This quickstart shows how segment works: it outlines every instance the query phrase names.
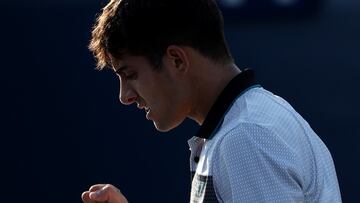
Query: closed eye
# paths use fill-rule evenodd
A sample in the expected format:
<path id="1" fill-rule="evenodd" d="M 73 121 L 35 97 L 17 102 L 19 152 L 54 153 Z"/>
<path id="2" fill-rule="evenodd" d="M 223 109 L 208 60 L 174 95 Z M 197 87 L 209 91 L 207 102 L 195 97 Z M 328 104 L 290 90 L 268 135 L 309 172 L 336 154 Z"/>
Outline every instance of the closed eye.
<path id="1" fill-rule="evenodd" d="M 130 73 L 126 74 L 128 73 L 116 73 L 117 76 L 125 80 L 136 80 L 138 76 L 139 75 L 135 72 Z"/>
<path id="2" fill-rule="evenodd" d="M 132 72 L 128 74 L 124 74 L 125 79 L 128 80 L 136 80 L 138 75 L 137 74 L 136 72 Z"/>

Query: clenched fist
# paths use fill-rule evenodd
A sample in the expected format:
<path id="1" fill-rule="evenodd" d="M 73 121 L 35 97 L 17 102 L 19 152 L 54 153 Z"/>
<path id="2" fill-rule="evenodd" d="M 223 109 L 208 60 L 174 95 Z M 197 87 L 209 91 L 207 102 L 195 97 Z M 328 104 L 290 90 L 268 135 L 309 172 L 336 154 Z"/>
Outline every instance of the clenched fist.
<path id="1" fill-rule="evenodd" d="M 119 189 L 118 190 L 115 186 L 108 184 L 98 184 L 90 187 L 89 191 L 86 191 L 82 193 L 81 197 L 84 203 L 128 203 L 127 199 L 122 194 Z"/>

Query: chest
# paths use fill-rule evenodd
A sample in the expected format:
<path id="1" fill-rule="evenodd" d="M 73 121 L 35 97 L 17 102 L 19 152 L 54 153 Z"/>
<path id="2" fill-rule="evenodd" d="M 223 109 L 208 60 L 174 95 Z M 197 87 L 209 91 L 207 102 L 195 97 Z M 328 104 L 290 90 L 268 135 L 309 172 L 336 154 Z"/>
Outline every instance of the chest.
<path id="1" fill-rule="evenodd" d="M 191 182 L 192 181 L 190 203 L 214 203 L 219 202 L 217 196 L 214 183 L 213 176 L 213 169 L 212 171 L 214 160 L 214 152 L 213 141 L 207 141 L 203 139 L 190 146 L 191 153 L 190 160 Z"/>

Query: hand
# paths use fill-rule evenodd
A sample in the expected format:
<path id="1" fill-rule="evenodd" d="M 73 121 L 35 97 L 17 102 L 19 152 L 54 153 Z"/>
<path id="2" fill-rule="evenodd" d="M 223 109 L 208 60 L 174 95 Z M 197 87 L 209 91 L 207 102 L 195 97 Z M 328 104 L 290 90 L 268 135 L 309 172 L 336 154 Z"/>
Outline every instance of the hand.
<path id="1" fill-rule="evenodd" d="M 98 184 L 90 187 L 89 191 L 86 191 L 82 193 L 81 197 L 84 203 L 128 203 L 127 199 L 123 196 L 119 189 L 118 190 L 115 186 L 108 184 Z"/>

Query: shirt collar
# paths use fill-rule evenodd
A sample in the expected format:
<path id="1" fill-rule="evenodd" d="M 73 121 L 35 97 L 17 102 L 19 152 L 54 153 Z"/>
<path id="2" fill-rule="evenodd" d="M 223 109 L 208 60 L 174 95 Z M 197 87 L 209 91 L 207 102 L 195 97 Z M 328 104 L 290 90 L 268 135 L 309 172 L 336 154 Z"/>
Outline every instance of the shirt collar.
<path id="1" fill-rule="evenodd" d="M 209 139 L 214 132 L 222 122 L 224 116 L 233 103 L 237 97 L 251 87 L 257 85 L 255 81 L 254 71 L 251 69 L 245 69 L 236 76 L 231 80 L 220 94 L 211 108 L 206 117 L 202 125 L 196 135 L 196 137 L 204 138 Z"/>

